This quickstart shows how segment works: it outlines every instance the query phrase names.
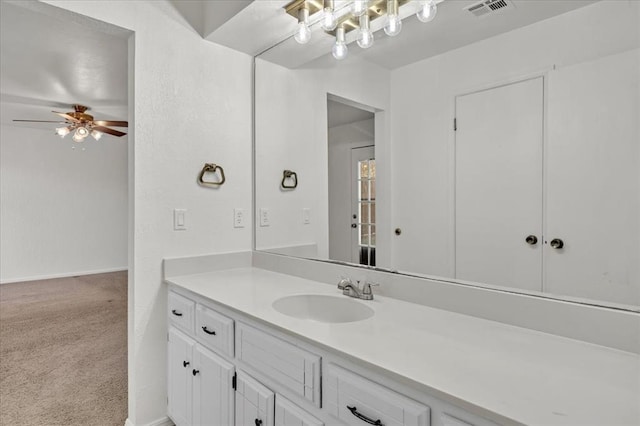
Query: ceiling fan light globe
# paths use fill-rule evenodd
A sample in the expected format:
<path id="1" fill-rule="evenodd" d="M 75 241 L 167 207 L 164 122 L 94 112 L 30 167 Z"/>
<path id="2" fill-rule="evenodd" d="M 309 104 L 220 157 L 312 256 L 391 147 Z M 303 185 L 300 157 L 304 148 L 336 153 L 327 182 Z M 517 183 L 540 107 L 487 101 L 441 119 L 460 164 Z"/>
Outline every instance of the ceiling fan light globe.
<path id="1" fill-rule="evenodd" d="M 55 129 L 55 133 L 61 137 L 62 138 L 63 138 L 72 131 L 71 130 L 69 127 L 61 127 Z"/>
<path id="2" fill-rule="evenodd" d="M 82 142 L 89 135 L 89 131 L 85 128 L 83 127 L 79 127 L 74 133 L 73 137 L 72 137 L 75 142 Z"/>
<path id="3" fill-rule="evenodd" d="M 96 130 L 92 130 L 91 132 L 91 136 L 97 141 L 103 136 L 103 133 Z"/>

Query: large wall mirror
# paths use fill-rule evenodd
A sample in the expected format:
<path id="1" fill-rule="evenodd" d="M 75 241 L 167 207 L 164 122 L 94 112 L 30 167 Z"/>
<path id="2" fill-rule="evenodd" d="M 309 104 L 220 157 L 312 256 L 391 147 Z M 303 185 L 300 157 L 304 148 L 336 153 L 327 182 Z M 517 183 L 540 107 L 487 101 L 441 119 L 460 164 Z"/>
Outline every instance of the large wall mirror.
<path id="1" fill-rule="evenodd" d="M 401 2 L 402 32 L 391 38 L 381 29 L 382 19 L 370 21 L 376 42 L 366 50 L 356 44 L 357 30 L 346 32 L 347 57 L 337 61 L 330 52 L 337 39 L 311 18 L 311 40 L 304 45 L 287 36 L 255 59 L 255 114 L 256 250 L 389 269 L 398 272 L 632 310 L 640 311 L 640 1 L 510 0 L 482 15 L 467 8 L 477 1 L 446 0 L 438 3 L 436 19 L 424 24 L 414 16 L 419 2 Z M 295 28 L 297 20 L 283 12 L 281 16 Z M 270 2 L 276 13 L 288 2 Z"/>

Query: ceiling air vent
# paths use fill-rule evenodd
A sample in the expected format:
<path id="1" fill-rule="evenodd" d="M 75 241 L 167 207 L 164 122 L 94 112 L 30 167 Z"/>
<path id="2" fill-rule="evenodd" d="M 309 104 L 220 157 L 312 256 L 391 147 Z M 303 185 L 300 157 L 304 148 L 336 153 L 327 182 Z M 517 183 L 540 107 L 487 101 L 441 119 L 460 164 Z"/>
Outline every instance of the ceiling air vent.
<path id="1" fill-rule="evenodd" d="M 514 4 L 507 0 L 484 0 L 463 8 L 472 14 L 476 17 L 483 17 L 496 12 L 509 9 L 514 9 Z"/>

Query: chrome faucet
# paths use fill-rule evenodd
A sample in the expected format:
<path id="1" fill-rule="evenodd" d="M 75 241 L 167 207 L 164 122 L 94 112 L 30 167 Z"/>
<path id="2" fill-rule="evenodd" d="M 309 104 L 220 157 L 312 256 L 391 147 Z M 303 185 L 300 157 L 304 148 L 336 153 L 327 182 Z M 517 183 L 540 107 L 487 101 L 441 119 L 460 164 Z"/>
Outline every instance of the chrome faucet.
<path id="1" fill-rule="evenodd" d="M 338 289 L 343 290 L 343 294 L 348 296 L 365 300 L 373 300 L 373 295 L 372 291 L 371 286 L 377 286 L 380 284 L 365 282 L 360 290 L 359 281 L 354 284 L 349 278 L 342 278 L 338 284 Z"/>

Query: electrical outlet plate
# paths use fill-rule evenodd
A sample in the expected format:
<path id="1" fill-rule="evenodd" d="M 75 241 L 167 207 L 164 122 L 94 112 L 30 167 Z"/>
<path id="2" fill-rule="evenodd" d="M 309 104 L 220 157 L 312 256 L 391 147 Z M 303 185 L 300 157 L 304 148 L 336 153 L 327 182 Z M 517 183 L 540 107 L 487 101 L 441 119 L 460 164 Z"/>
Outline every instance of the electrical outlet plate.
<path id="1" fill-rule="evenodd" d="M 245 226 L 245 210 L 241 208 L 235 208 L 234 211 L 234 228 L 244 228 Z"/>
<path id="2" fill-rule="evenodd" d="M 303 224 L 310 224 L 311 222 L 311 209 L 309 208 L 303 208 L 302 210 Z"/>
<path id="3" fill-rule="evenodd" d="M 260 211 L 260 226 L 263 227 L 267 227 L 271 224 L 270 223 L 269 209 L 265 208 L 261 208 Z"/>

